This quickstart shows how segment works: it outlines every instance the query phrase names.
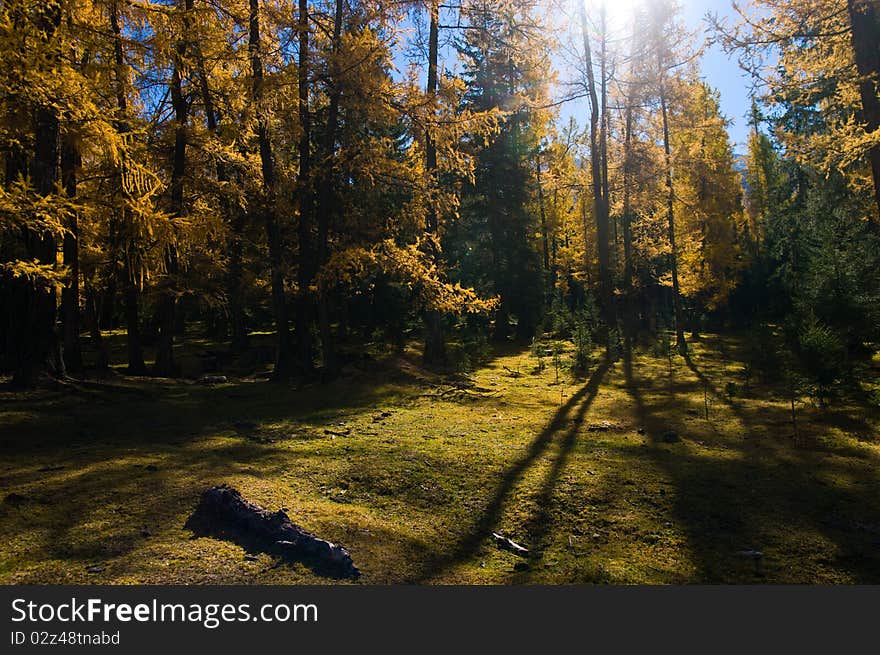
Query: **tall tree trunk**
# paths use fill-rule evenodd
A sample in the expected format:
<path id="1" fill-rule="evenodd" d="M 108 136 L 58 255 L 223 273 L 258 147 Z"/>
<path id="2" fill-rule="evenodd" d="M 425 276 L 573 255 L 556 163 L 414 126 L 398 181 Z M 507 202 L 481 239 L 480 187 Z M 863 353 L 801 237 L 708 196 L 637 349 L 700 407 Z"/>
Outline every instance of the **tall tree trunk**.
<path id="1" fill-rule="evenodd" d="M 327 122 L 321 152 L 321 160 L 324 167 L 321 172 L 321 180 L 316 211 L 318 232 L 318 266 L 324 265 L 329 257 L 329 234 L 332 205 L 334 196 L 335 162 L 335 146 L 341 90 L 339 75 L 338 57 L 340 52 L 344 5 L 343 0 L 336 0 L 332 43 L 333 59 L 331 70 L 331 88 L 328 110 Z M 338 367 L 333 336 L 330 324 L 329 289 L 323 289 L 318 295 L 318 314 L 324 372 L 329 376 L 335 375 Z"/>
<path id="2" fill-rule="evenodd" d="M 545 208 L 541 171 L 542 162 L 541 164 L 540 147 L 536 152 L 535 157 L 536 177 L 538 196 L 542 241 L 542 249 L 543 267 L 545 272 L 549 272 L 550 268 L 549 236 Z"/>
<path id="3" fill-rule="evenodd" d="M 676 346 L 679 352 L 683 355 L 687 353 L 687 345 L 684 334 L 684 323 L 679 285 L 674 207 L 674 191 L 672 177 L 672 167 L 667 104 L 665 85 L 661 79 L 660 92 L 660 98 L 663 128 L 665 182 L 667 193 L 667 220 L 668 238 L 671 251 L 670 260 L 673 288 L 673 305 L 676 335 Z"/>
<path id="4" fill-rule="evenodd" d="M 866 131 L 874 132 L 880 129 L 880 9 L 876 1 L 864 0 L 847 0 L 847 7 L 852 29 L 851 36 L 856 66 L 861 79 L 859 87 L 862 104 L 862 117 L 866 125 Z M 876 144 L 868 151 L 874 186 L 874 194 L 878 211 L 877 220 L 880 224 L 880 145 Z"/>
<path id="5" fill-rule="evenodd" d="M 610 194 L 608 178 L 608 136 L 610 129 L 610 116 L 608 110 L 608 84 L 607 41 L 608 37 L 605 4 L 600 6 L 600 94 L 601 120 L 599 138 L 599 147 L 601 163 L 601 175 L 602 193 L 606 225 L 611 223 L 610 212 Z M 609 244 L 608 283 L 610 290 L 611 303 L 609 307 L 611 322 L 608 327 L 614 327 L 616 320 L 616 309 L 613 296 L 613 288 L 617 265 L 617 223 L 615 218 L 613 222 L 614 230 L 614 237 L 612 242 L 610 232 L 608 236 Z M 606 229 L 610 230 L 610 224 Z"/>
<path id="6" fill-rule="evenodd" d="M 170 204 L 172 231 L 176 241 L 177 229 L 175 220 L 182 218 L 185 213 L 184 200 L 184 180 L 187 162 L 187 130 L 189 102 L 183 91 L 182 71 L 188 48 L 187 43 L 189 28 L 189 13 L 192 9 L 192 0 L 185 0 L 178 4 L 178 11 L 182 12 L 182 33 L 175 44 L 173 67 L 170 85 L 170 94 L 174 120 L 175 133 L 170 186 Z M 179 255 L 176 244 L 172 242 L 167 248 L 165 254 L 166 276 L 166 287 L 163 291 L 159 300 L 159 339 L 154 371 L 159 375 L 173 377 L 179 373 L 173 357 L 174 335 L 176 330 L 177 280 L 179 265 Z"/>
<path id="7" fill-rule="evenodd" d="M 134 375 L 144 375 L 147 371 L 144 361 L 139 309 L 140 289 L 136 280 L 131 277 L 131 270 L 125 272 L 123 297 L 124 295 L 124 308 L 127 333 L 127 350 L 128 362 L 127 373 Z"/>
<path id="8" fill-rule="evenodd" d="M 63 359 L 58 359 L 54 366 L 51 361 L 59 351 L 55 327 L 57 307 L 57 295 L 54 286 L 38 280 L 33 282 L 24 282 L 22 289 L 22 303 L 17 328 L 17 359 L 12 381 L 16 387 L 32 387 L 41 375 L 49 373 L 63 373 Z M 56 107 L 49 103 L 36 107 L 34 119 L 35 136 L 33 157 L 30 163 L 31 182 L 37 194 L 44 197 L 54 194 L 59 177 L 60 125 Z M 27 230 L 25 234 L 25 245 L 29 258 L 43 265 L 56 266 L 56 239 L 52 234 Z M 53 39 L 61 21 L 61 5 L 55 0 L 50 0 L 39 7 L 35 18 L 46 48 L 54 49 Z"/>
<path id="9" fill-rule="evenodd" d="M 76 212 L 71 212 L 63 243 L 63 259 L 65 267 L 69 269 L 69 281 L 62 291 L 62 301 L 63 349 L 65 365 L 68 371 L 79 373 L 83 370 L 83 364 L 80 340 L 80 296 L 79 241 L 78 218 Z M 69 198 L 75 198 L 77 191 L 77 169 L 81 162 L 79 149 L 69 136 L 62 142 L 61 163 L 62 183 Z"/>
<path id="10" fill-rule="evenodd" d="M 609 209 L 604 178 L 604 165 L 606 141 L 603 119 L 595 80 L 585 7 L 580 2 L 581 24 L 585 66 L 590 106 L 590 157 L 594 215 L 596 225 L 597 249 L 599 268 L 599 281 L 602 310 L 606 326 L 606 353 L 611 351 L 610 331 L 616 324 L 613 294 L 613 282 L 611 278 L 609 242 Z"/>
<path id="11" fill-rule="evenodd" d="M 422 360 L 429 366 L 437 366 L 446 363 L 445 337 L 442 326 L 442 317 L 439 311 L 427 310 L 424 317 L 425 327 L 425 342 Z M 426 90 L 432 101 L 438 89 L 439 31 L 439 0 L 430 0 L 429 10 L 430 14 L 429 37 L 428 69 Z M 434 261 L 439 259 L 438 233 L 439 219 L 433 200 L 427 216 L 426 234 Z M 437 154 L 435 145 L 430 132 L 426 135 L 426 169 L 432 185 L 436 184 Z"/>
<path id="12" fill-rule="evenodd" d="M 633 267 L 632 258 L 632 211 L 631 200 L 633 176 L 632 148 L 633 110 L 631 100 L 627 99 L 627 106 L 625 110 L 624 140 L 623 187 L 622 191 L 623 197 L 622 225 L 624 254 L 623 271 L 623 280 L 625 292 L 630 295 L 632 288 Z"/>
<path id="13" fill-rule="evenodd" d="M 127 330 L 127 345 L 128 373 L 136 375 L 146 374 L 141 336 L 139 312 L 139 301 L 140 291 L 137 274 L 133 267 L 132 251 L 136 245 L 127 230 L 130 219 L 127 203 L 128 198 L 123 179 L 126 165 L 124 161 L 115 172 L 116 193 L 123 199 L 121 210 L 121 221 L 115 216 L 111 227 L 114 255 L 121 256 L 125 321 Z M 125 84 L 127 69 L 124 58 L 121 30 L 117 4 L 114 0 L 110 6 L 110 24 L 114 39 L 115 88 L 117 108 L 119 115 L 116 121 L 116 130 L 124 138 L 130 132 Z"/>
<path id="14" fill-rule="evenodd" d="M 298 110 L 300 122 L 300 137 L 298 145 L 299 175 L 298 203 L 299 207 L 298 243 L 298 284 L 296 326 L 296 335 L 300 365 L 306 374 L 311 374 L 313 367 L 313 349 L 311 335 L 311 326 L 313 317 L 311 287 L 314 275 L 314 258 L 312 250 L 312 223 L 314 210 L 313 183 L 311 172 L 311 116 L 309 107 L 310 71 L 309 12 L 308 0 L 299 0 L 299 12 L 297 28 L 299 41 L 298 98 Z"/>
<path id="15" fill-rule="evenodd" d="M 276 378 L 283 379 L 292 373 L 293 367 L 288 308 L 284 289 L 283 248 L 281 232 L 276 210 L 275 168 L 267 122 L 261 107 L 263 91 L 263 68 L 260 41 L 259 0 L 249 0 L 249 47 L 253 80 L 252 89 L 252 103 L 258 113 L 257 126 L 265 206 L 263 210 L 270 256 L 272 296 L 275 315 L 277 338 L 277 348 L 276 359 L 273 373 Z"/>
<path id="16" fill-rule="evenodd" d="M 68 370 L 79 374 L 84 369 L 80 339 L 80 282 L 78 213 L 74 210 L 70 215 L 63 243 L 63 262 L 69 273 L 68 282 L 62 290 L 63 359 Z M 68 198 L 75 198 L 77 194 L 77 172 L 82 163 L 79 147 L 72 135 L 68 134 L 62 138 L 60 164 L 62 185 Z M 82 58 L 82 68 L 89 62 L 90 55 L 87 49 Z M 76 48 L 71 48 L 71 58 L 75 60 L 77 55 Z M 71 29 L 72 19 L 68 14 L 67 25 Z"/>
<path id="17" fill-rule="evenodd" d="M 100 372 L 106 372 L 109 368 L 109 358 L 105 341 L 102 337 L 100 325 L 100 310 L 98 302 L 98 294 L 94 288 L 87 282 L 85 286 L 86 318 L 89 327 L 90 339 L 96 354 L 95 368 Z"/>
<path id="18" fill-rule="evenodd" d="M 512 334 L 510 303 L 511 297 L 509 266 L 509 258 L 505 252 L 505 245 L 508 241 L 506 230 L 506 217 L 503 213 L 499 190 L 503 188 L 503 181 L 499 179 L 503 174 L 500 166 L 492 166 L 487 181 L 487 203 L 486 210 L 489 233 L 489 248 L 491 256 L 491 268 L 493 275 L 494 289 L 499 298 L 499 304 L 495 314 L 494 327 L 491 338 L 498 342 L 506 342 Z M 489 151 L 504 151 L 503 143 L 504 135 L 502 134 L 489 147 Z M 493 162 L 498 162 L 498 155 L 493 153 L 490 157 Z M 490 104 L 495 101 L 487 97 Z"/>
<path id="19" fill-rule="evenodd" d="M 625 111 L 624 128 L 624 142 L 623 187 L 622 191 L 623 201 L 622 218 L 623 254 L 623 284 L 625 301 L 623 323 L 627 346 L 630 347 L 636 331 L 637 315 L 637 308 L 633 290 L 633 263 L 632 226 L 633 213 L 632 208 L 633 174 L 632 136 L 633 124 L 633 116 L 632 99 L 628 97 Z"/>
<path id="20" fill-rule="evenodd" d="M 17 368 L 21 351 L 18 345 L 22 328 L 23 305 L 25 290 L 25 281 L 13 277 L 10 272 L 0 274 L 0 292 L 3 304 L 0 308 L 0 319 L 3 323 L 2 334 L 3 341 L 0 345 L 0 368 L 4 373 L 13 371 Z M 3 153 L 4 165 L 4 187 L 8 190 L 13 184 L 26 177 L 28 164 L 24 140 L 6 140 L 6 148 Z M 5 118 L 9 125 L 23 125 L 31 122 L 26 107 L 15 94 L 10 94 L 6 99 L 5 107 L 6 113 Z M 17 29 L 24 29 L 24 17 L 22 9 L 9 6 L 13 27 Z"/>
<path id="21" fill-rule="evenodd" d="M 226 277 L 226 290 L 229 308 L 229 316 L 231 331 L 231 347 L 233 352 L 241 352 L 247 347 L 247 327 L 245 319 L 242 294 L 243 254 L 243 241 L 246 222 L 246 215 L 230 196 L 227 187 L 231 179 L 226 163 L 218 157 L 215 169 L 220 188 L 219 193 L 221 210 L 231 229 L 231 238 L 229 244 L 229 264 Z M 196 43 L 194 48 L 207 127 L 210 133 L 216 137 L 221 117 L 215 106 L 203 55 L 200 45 Z"/>
<path id="22" fill-rule="evenodd" d="M 623 283 L 625 303 L 624 308 L 623 326 L 625 338 L 625 348 L 631 349 L 638 329 L 638 306 L 633 287 L 634 266 L 632 229 L 634 214 L 632 207 L 632 197 L 634 190 L 634 175 L 633 134 L 635 117 L 634 107 L 640 94 L 636 93 L 635 87 L 636 77 L 630 64 L 627 83 L 627 93 L 623 99 L 625 103 L 624 126 L 622 197 L 623 204 L 621 220 L 623 243 Z M 638 33 L 639 27 L 638 9 L 635 9 L 632 18 L 631 50 L 629 56 L 632 62 L 636 61 L 639 55 L 640 38 Z"/>

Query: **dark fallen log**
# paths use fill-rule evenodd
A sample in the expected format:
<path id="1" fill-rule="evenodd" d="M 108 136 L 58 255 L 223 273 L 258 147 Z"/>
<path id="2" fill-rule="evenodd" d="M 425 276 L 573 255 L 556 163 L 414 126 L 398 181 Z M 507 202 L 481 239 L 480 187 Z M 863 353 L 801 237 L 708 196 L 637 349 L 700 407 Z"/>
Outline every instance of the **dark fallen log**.
<path id="1" fill-rule="evenodd" d="M 207 489 L 202 495 L 201 500 L 185 526 L 197 536 L 208 536 L 231 540 L 252 552 L 264 552 L 278 556 L 284 559 L 300 561 L 308 565 L 318 573 L 338 577 L 357 577 L 359 573 L 347 549 L 320 538 L 291 522 L 285 511 L 270 512 L 244 499 L 238 491 L 224 484 Z"/>

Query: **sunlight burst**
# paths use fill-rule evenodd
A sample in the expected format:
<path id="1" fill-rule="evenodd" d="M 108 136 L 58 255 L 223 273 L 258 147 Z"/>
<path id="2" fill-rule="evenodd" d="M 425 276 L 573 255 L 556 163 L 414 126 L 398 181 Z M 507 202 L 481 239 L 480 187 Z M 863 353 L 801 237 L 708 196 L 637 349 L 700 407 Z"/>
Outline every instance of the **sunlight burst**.
<path id="1" fill-rule="evenodd" d="M 583 0 L 588 13 L 597 24 L 601 12 L 604 8 L 608 25 L 613 29 L 619 29 L 632 23 L 633 16 L 637 9 L 644 5 L 644 0 Z"/>

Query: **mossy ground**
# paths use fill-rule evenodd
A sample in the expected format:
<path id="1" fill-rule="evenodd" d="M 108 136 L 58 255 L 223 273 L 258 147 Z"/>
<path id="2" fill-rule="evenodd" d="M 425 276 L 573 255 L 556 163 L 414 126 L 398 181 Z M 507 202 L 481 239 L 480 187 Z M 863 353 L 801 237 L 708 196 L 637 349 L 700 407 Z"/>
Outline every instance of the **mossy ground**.
<path id="1" fill-rule="evenodd" d="M 880 410 L 869 400 L 837 400 L 827 409 L 801 404 L 794 435 L 786 398 L 756 383 L 744 395 L 727 396 L 727 382 L 740 380 L 739 339 L 707 335 L 692 345 L 689 359 L 657 357 L 644 348 L 605 366 L 599 359 L 581 380 L 562 370 L 557 384 L 552 357 L 536 372 L 537 359 L 526 349 L 498 351 L 463 384 L 419 369 L 415 351 L 379 359 L 329 384 L 285 385 L 245 376 L 217 386 L 143 378 L 123 378 L 79 384 L 74 390 L 0 394 L 0 583 L 218 583 L 275 584 L 335 582 L 300 564 L 280 564 L 265 554 L 249 555 L 234 543 L 192 536 L 183 526 L 205 487 L 225 482 L 268 509 L 286 508 L 293 521 L 349 549 L 366 583 L 880 583 Z M 490 537 L 497 530 L 533 551 L 528 560 L 497 548 Z M 762 576 L 743 551 L 762 551 Z M 681 441 L 666 444 L 662 436 L 671 429 Z"/>

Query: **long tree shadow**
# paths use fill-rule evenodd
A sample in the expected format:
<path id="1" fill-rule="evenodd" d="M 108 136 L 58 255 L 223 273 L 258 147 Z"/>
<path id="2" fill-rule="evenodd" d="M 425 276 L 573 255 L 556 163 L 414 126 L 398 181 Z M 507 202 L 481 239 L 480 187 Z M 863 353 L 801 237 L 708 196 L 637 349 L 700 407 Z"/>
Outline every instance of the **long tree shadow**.
<path id="1" fill-rule="evenodd" d="M 710 391 L 714 397 L 722 399 L 724 403 L 733 413 L 742 425 L 752 431 L 762 427 L 759 423 L 758 418 L 766 419 L 765 412 L 759 417 L 751 415 L 748 411 L 732 398 L 725 397 L 709 377 L 694 361 L 688 353 L 683 356 L 688 369 L 694 374 L 706 390 Z M 833 412 L 827 406 L 822 413 L 834 424 L 849 432 L 858 432 L 869 438 L 874 429 L 863 413 L 855 415 L 842 411 Z M 799 436 L 813 448 L 822 449 L 822 445 L 812 438 L 812 434 L 806 433 Z M 790 416 L 786 415 L 783 420 L 790 421 Z"/>
<path id="2" fill-rule="evenodd" d="M 573 417 L 570 425 L 560 443 L 558 453 L 550 469 L 546 475 L 536 499 L 537 512 L 528 520 L 528 529 L 534 553 L 539 555 L 543 550 L 552 525 L 551 516 L 552 498 L 561 473 L 565 469 L 582 427 L 583 420 L 596 397 L 605 375 L 610 367 L 610 363 L 606 361 L 596 370 L 587 383 L 580 391 L 583 399 Z"/>
<path id="3" fill-rule="evenodd" d="M 624 352 L 624 372 L 627 388 L 634 401 L 640 422 L 655 442 L 647 453 L 675 486 L 673 513 L 685 536 L 695 569 L 695 579 L 701 582 L 726 582 L 755 580 L 754 575 L 765 573 L 758 581 L 814 582 L 840 579 L 875 582 L 880 578 L 880 554 L 876 549 L 876 537 L 880 532 L 876 483 L 869 483 L 872 457 L 865 456 L 859 461 L 828 460 L 812 449 L 796 445 L 789 437 L 766 429 L 771 420 L 767 406 L 753 412 L 736 404 L 731 407 L 738 428 L 753 439 L 727 439 L 711 449 L 689 440 L 693 435 L 685 434 L 683 444 L 669 445 L 657 442 L 660 432 L 678 422 L 677 414 L 687 406 L 687 397 L 674 394 L 648 403 L 643 393 L 652 383 L 634 376 L 632 351 Z M 766 562 L 762 570 L 752 568 L 748 553 L 762 551 Z M 687 366 L 705 386 L 712 383 L 690 360 Z M 686 384 L 679 387 L 685 395 L 691 388 Z M 691 429 L 699 433 L 700 427 L 693 423 Z"/>
<path id="4" fill-rule="evenodd" d="M 538 497 L 543 500 L 551 495 L 557 479 L 575 442 L 580 422 L 595 398 L 599 387 L 610 366 L 610 362 L 604 362 L 593 373 L 589 380 L 557 411 L 548 425 L 530 445 L 526 453 L 505 471 L 490 500 L 467 531 L 460 537 L 454 547 L 426 563 L 421 574 L 412 582 L 419 583 L 424 582 L 457 564 L 465 561 L 476 553 L 500 518 L 505 502 L 517 483 L 531 466 L 545 453 L 565 426 L 573 409 L 578 407 L 571 427 L 567 430 L 558 455 Z M 547 526 L 543 526 L 536 534 L 541 535 L 546 532 Z"/>
<path id="5" fill-rule="evenodd" d="M 623 354 L 623 368 L 627 391 L 635 403 L 635 410 L 642 429 L 654 444 L 648 451 L 655 463 L 669 478 L 675 486 L 674 514 L 685 533 L 691 555 L 697 567 L 696 579 L 701 582 L 720 582 L 724 578 L 719 569 L 719 562 L 728 560 L 735 548 L 732 543 L 739 542 L 739 550 L 756 550 L 759 544 L 753 542 L 756 538 L 743 511 L 743 499 L 737 497 L 740 491 L 729 482 L 732 478 L 745 485 L 754 475 L 750 462 L 704 461 L 690 454 L 671 452 L 671 446 L 665 447 L 661 436 L 671 426 L 671 421 L 659 415 L 656 408 L 648 403 L 643 394 L 645 382 L 636 378 L 633 369 L 633 349 L 628 343 Z M 674 407 L 677 400 L 674 395 L 664 401 L 663 409 L 667 411 Z"/>
<path id="6" fill-rule="evenodd" d="M 740 423 L 752 437 L 750 458 L 754 468 L 759 467 L 774 483 L 774 503 L 790 512 L 788 520 L 796 522 L 834 545 L 835 556 L 822 555 L 822 560 L 848 570 L 861 581 L 876 582 L 880 577 L 880 487 L 876 483 L 876 468 L 880 460 L 871 449 L 860 448 L 844 441 L 825 438 L 832 426 L 845 432 L 858 434 L 870 441 L 874 441 L 876 430 L 868 419 L 869 409 L 862 405 L 855 410 L 855 415 L 843 409 L 833 411 L 826 407 L 818 414 L 801 421 L 797 432 L 787 437 L 767 432 L 768 411 L 765 407 L 759 412 L 751 411 L 730 399 L 725 401 Z M 688 367 L 704 385 L 718 395 L 712 382 L 690 357 L 685 357 Z M 806 473 L 805 479 L 794 485 L 782 471 L 798 471 Z M 788 424 L 788 411 L 777 411 L 775 425 Z M 829 461 L 828 455 L 836 456 Z"/>

